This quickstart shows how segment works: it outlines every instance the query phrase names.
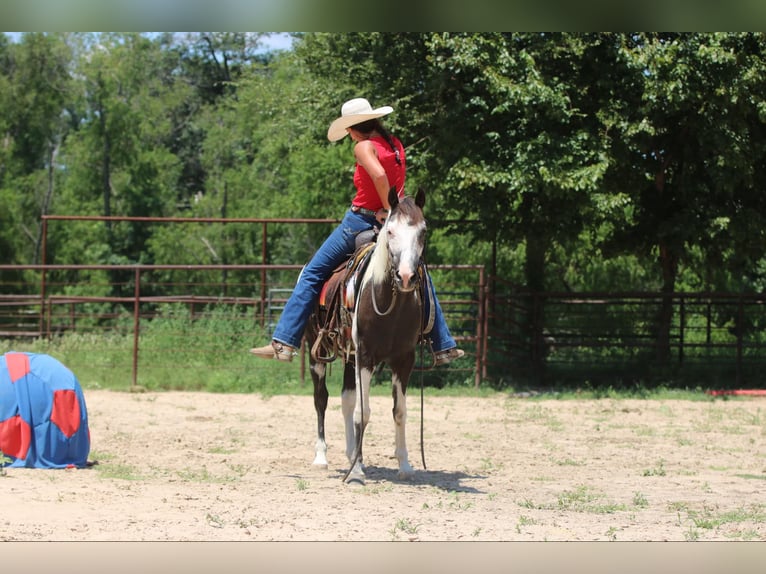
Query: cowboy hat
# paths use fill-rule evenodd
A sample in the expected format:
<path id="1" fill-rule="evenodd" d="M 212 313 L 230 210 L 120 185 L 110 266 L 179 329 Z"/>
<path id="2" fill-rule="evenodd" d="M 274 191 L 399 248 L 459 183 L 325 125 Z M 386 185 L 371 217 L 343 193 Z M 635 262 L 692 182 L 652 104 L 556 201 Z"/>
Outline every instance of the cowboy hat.
<path id="1" fill-rule="evenodd" d="M 328 129 L 327 137 L 331 141 L 337 141 L 343 138 L 347 134 L 346 129 L 364 121 L 384 116 L 392 112 L 393 108 L 389 106 L 384 106 L 373 109 L 367 100 L 363 98 L 356 98 L 348 101 L 343 104 L 341 110 L 341 116 L 332 122 Z"/>

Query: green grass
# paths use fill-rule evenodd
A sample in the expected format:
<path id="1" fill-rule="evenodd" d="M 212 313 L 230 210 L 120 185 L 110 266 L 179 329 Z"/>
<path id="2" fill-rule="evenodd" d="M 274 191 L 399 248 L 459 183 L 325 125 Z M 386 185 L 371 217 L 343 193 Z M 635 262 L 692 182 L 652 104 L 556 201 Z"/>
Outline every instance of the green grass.
<path id="1" fill-rule="evenodd" d="M 102 463 L 95 467 L 99 475 L 103 478 L 114 479 L 118 479 L 130 481 L 134 481 L 143 480 L 144 478 L 137 469 L 129 465 L 107 462 L 106 463 Z"/>
<path id="2" fill-rule="evenodd" d="M 184 305 L 169 304 L 162 307 L 157 318 L 142 321 L 137 353 L 138 358 L 135 382 L 133 375 L 134 338 L 130 330 L 70 333 L 47 340 L 0 340 L 0 354 L 13 350 L 48 354 L 59 360 L 74 372 L 84 389 L 104 389 L 128 391 L 164 391 L 177 390 L 225 393 L 259 393 L 266 396 L 290 394 L 311 395 L 313 391 L 306 358 L 303 365 L 299 356 L 291 363 L 259 360 L 247 352 L 253 346 L 265 343 L 270 338 L 252 318 L 233 306 L 213 306 L 192 316 Z M 519 392 L 510 385 L 500 389 L 486 381 L 475 389 L 473 372 L 437 369 L 414 372 L 409 383 L 409 395 L 419 393 L 422 385 L 429 396 L 482 397 L 501 395 L 523 398 L 531 405 L 540 400 L 647 399 L 665 400 L 672 399 L 714 401 L 739 399 L 735 398 L 716 399 L 705 394 L 702 388 L 675 389 L 663 386 L 644 387 L 637 385 L 630 387 L 575 388 L 544 392 Z M 328 365 L 328 388 L 332 394 L 340 394 L 343 370 L 340 360 Z M 374 396 L 390 396 L 390 372 L 384 368 L 375 378 L 370 392 Z M 557 421 L 549 420 L 552 430 L 558 430 Z"/>
<path id="3" fill-rule="evenodd" d="M 563 490 L 557 497 L 556 503 L 546 503 L 538 504 L 527 498 L 516 502 L 520 507 L 529 509 L 546 510 L 553 510 L 597 514 L 610 514 L 627 510 L 628 506 L 605 500 L 604 494 L 586 485 L 579 485 L 573 490 Z"/>

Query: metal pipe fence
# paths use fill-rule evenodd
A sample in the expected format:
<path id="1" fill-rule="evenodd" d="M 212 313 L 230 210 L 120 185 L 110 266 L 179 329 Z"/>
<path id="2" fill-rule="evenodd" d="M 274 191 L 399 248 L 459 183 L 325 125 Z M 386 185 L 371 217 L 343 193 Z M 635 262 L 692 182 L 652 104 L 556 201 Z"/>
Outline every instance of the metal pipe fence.
<path id="1" fill-rule="evenodd" d="M 155 360 L 145 345 L 159 317 L 173 316 L 179 348 L 189 346 L 188 325 L 206 321 L 226 307 L 226 321 L 241 336 L 236 342 L 223 333 L 206 342 L 196 341 L 196 353 L 216 354 L 232 363 L 248 335 L 268 336 L 293 286 L 301 264 L 269 264 L 271 239 L 276 225 L 337 225 L 338 219 L 266 218 L 190 218 L 67 216 L 42 217 L 42 265 L 0 265 L 0 338 L 50 338 L 69 332 L 104 337 L 115 335 L 131 338 L 131 358 L 128 365 L 133 386 L 140 376 L 141 360 Z M 766 362 L 766 295 L 719 293 L 530 293 L 499 278 L 486 276 L 483 265 L 429 265 L 442 307 L 454 336 L 473 360 L 470 369 L 456 368 L 472 374 L 475 387 L 485 380 L 500 385 L 600 384 L 660 377 L 689 380 L 715 377 L 725 385 L 759 385 Z M 48 223 L 77 221 L 132 222 L 143 224 L 189 224 L 220 225 L 231 231 L 238 225 L 255 226 L 261 233 L 250 236 L 250 247 L 261 259 L 260 264 L 92 265 L 58 265 L 47 263 Z M 305 352 L 302 356 L 301 378 L 305 378 Z M 172 355 L 160 358 L 172 368 Z M 225 233 L 220 240 L 236 242 L 236 233 L 226 239 Z M 187 310 L 182 319 L 177 311 L 178 305 Z M 116 359 L 103 362 L 114 367 Z"/>
<path id="2" fill-rule="evenodd" d="M 660 379 L 726 387 L 763 385 L 762 371 L 766 364 L 766 295 L 705 292 L 667 294 L 639 292 L 611 293 L 535 293 L 500 288 L 488 297 L 489 347 L 493 353 L 487 362 L 488 370 L 497 374 L 500 369 L 508 379 L 530 381 L 540 385 L 570 381 L 598 383 L 605 381 L 626 383 Z M 663 309 L 670 309 L 666 323 L 662 323 Z"/>
<path id="3" fill-rule="evenodd" d="M 260 337 L 268 336 L 297 278 L 301 265 L 0 265 L 0 339 L 38 338 L 49 340 L 70 333 L 93 336 L 105 341 L 117 336 L 130 343 L 130 360 L 111 358 L 109 367 L 131 372 L 131 386 L 138 386 L 142 361 L 165 361 L 172 369 L 175 357 L 193 349 L 195 353 L 216 357 L 227 366 L 242 365 L 238 357 Z M 430 268 L 441 277 L 445 291 L 440 293 L 440 302 L 457 340 L 470 348 L 482 348 L 481 334 L 486 331 L 481 313 L 484 275 L 483 266 L 443 265 Z M 175 346 L 160 352 L 152 346 L 157 325 L 163 325 L 163 341 L 173 341 Z M 480 384 L 481 354 L 477 352 L 475 365 L 465 371 L 473 373 L 475 386 Z M 191 336 L 194 326 L 206 321 L 222 323 Z M 301 354 L 301 380 L 305 379 L 306 352 Z M 175 364 L 175 374 L 182 372 L 189 365 Z M 25 276 L 26 282 L 4 279 Z M 18 293 L 22 289 L 39 293 Z"/>

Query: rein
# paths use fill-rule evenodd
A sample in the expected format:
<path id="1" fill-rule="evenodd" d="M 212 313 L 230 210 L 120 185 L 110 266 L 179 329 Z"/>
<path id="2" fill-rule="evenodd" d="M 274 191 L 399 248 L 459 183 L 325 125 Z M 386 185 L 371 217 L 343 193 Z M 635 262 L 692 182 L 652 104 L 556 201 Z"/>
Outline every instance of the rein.
<path id="1" fill-rule="evenodd" d="M 385 316 L 391 313 L 396 303 L 398 291 L 396 288 L 396 283 L 393 279 L 393 269 L 391 269 L 392 281 L 392 298 L 390 304 L 388 308 L 385 312 L 380 312 L 377 302 L 375 292 L 376 292 L 374 283 L 371 282 L 371 298 L 374 310 L 378 316 Z"/>

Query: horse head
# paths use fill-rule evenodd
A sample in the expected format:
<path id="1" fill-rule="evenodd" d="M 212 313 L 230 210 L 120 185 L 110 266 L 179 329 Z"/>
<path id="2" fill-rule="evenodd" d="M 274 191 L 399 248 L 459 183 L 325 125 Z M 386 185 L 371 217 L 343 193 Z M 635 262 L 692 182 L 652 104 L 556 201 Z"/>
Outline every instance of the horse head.
<path id="1" fill-rule="evenodd" d="M 393 186 L 389 192 L 390 211 L 377 242 L 381 243 L 381 237 L 385 243 L 389 259 L 389 267 L 396 289 L 402 292 L 411 292 L 417 287 L 419 279 L 418 270 L 425 245 L 426 229 L 426 221 L 423 214 L 423 207 L 425 203 L 425 192 L 419 188 L 414 200 L 409 197 L 400 199 L 397 194 Z"/>

